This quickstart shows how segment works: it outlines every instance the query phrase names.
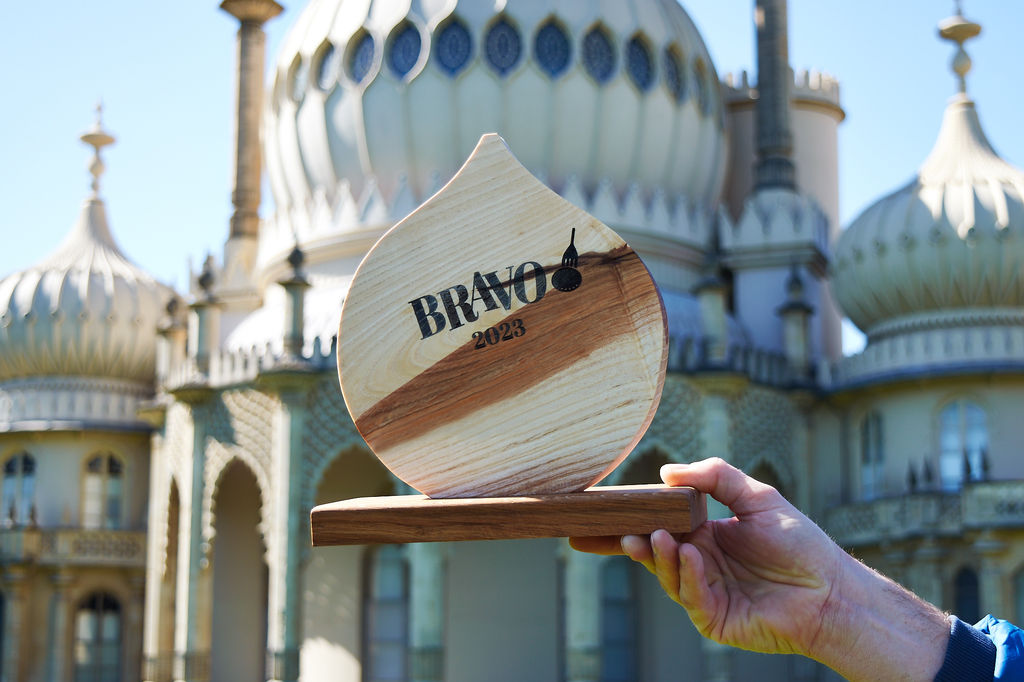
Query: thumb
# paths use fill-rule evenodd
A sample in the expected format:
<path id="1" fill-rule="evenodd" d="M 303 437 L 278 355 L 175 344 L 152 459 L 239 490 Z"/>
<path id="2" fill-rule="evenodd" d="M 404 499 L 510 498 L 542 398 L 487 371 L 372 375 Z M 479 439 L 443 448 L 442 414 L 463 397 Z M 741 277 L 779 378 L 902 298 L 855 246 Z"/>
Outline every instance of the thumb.
<path id="1" fill-rule="evenodd" d="M 660 471 L 662 479 L 669 486 L 690 486 L 708 494 L 731 509 L 737 515 L 761 511 L 764 505 L 764 494 L 772 488 L 756 480 L 719 458 L 711 458 L 690 464 L 665 464 Z"/>

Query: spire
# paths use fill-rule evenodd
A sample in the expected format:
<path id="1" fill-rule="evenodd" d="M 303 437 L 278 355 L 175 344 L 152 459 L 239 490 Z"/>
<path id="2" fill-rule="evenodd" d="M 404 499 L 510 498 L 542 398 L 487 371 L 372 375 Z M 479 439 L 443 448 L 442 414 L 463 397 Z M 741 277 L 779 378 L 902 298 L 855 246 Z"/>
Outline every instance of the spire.
<path id="1" fill-rule="evenodd" d="M 755 17 L 757 44 L 757 77 L 758 99 L 756 105 L 756 122 L 758 157 L 755 182 L 757 189 L 768 188 L 795 189 L 795 171 L 792 159 L 792 139 L 789 116 L 789 96 L 791 79 L 788 56 L 787 0 L 756 0 Z"/>
<path id="2" fill-rule="evenodd" d="M 959 0 L 955 0 L 954 15 L 940 22 L 938 28 L 940 38 L 956 43 L 957 51 L 951 63 L 952 69 L 958 78 L 959 94 L 966 96 L 966 82 L 965 78 L 972 65 L 971 60 L 963 46 L 966 41 L 979 35 L 981 31 L 980 25 L 967 19 L 963 16 Z"/>
<path id="3" fill-rule="evenodd" d="M 99 179 L 105 169 L 100 152 L 102 148 L 114 143 L 115 138 L 102 129 L 102 102 L 97 102 L 96 109 L 96 119 L 92 129 L 81 135 L 80 138 L 84 143 L 93 147 L 94 155 L 88 167 L 93 179 L 91 185 L 93 192 L 93 197 L 99 197 Z"/>

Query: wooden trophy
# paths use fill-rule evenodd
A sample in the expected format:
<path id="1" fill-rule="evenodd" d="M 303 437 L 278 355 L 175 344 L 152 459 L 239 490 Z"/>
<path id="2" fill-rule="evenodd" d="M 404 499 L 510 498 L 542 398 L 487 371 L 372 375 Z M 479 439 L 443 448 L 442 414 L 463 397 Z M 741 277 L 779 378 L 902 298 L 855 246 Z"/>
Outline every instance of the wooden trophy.
<path id="1" fill-rule="evenodd" d="M 465 164 L 446 186 L 383 236 L 361 262 L 344 303 L 338 339 L 338 367 L 345 403 L 362 437 L 390 472 L 424 495 L 359 498 L 318 506 L 311 511 L 312 544 L 320 545 L 644 534 L 661 529 L 689 533 L 706 519 L 705 497 L 693 489 L 660 485 L 592 487 L 615 468 L 638 443 L 653 418 L 664 384 L 667 358 L 667 322 L 661 298 L 644 264 L 623 240 L 602 223 L 552 192 L 520 165 L 498 134 L 484 135 Z"/>

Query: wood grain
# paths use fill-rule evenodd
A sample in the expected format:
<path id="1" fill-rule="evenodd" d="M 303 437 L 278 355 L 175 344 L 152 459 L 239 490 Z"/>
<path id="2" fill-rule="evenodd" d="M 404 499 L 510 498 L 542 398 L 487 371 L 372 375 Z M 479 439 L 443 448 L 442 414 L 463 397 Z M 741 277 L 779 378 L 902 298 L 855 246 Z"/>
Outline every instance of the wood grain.
<path id="1" fill-rule="evenodd" d="M 339 332 L 338 363 L 343 395 L 357 429 L 382 462 L 399 478 L 432 498 L 578 492 L 597 482 L 628 455 L 650 423 L 660 398 L 667 359 L 667 323 L 659 294 L 644 264 L 618 235 L 544 186 L 519 164 L 498 135 L 485 135 L 465 165 L 442 190 L 384 235 L 361 263 L 345 300 Z M 579 287 L 567 291 L 554 288 L 570 240 L 578 254 Z M 503 331 L 499 341 L 476 348 L 483 338 Z"/>
<path id="2" fill-rule="evenodd" d="M 648 534 L 661 528 L 677 533 L 691 532 L 706 520 L 706 497 L 692 488 L 657 485 L 599 486 L 581 492 L 535 496 L 458 499 L 433 499 L 420 495 L 361 498 L 321 505 L 311 511 L 311 533 L 314 546 L 562 537 L 584 537 L 608 535 Z"/>

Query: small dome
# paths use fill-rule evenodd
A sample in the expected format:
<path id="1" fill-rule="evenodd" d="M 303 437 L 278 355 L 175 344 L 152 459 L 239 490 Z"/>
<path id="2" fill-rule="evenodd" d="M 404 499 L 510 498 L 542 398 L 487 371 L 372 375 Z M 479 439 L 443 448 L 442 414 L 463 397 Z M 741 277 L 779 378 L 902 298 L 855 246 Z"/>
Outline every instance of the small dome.
<path id="1" fill-rule="evenodd" d="M 600 185 L 609 184 L 620 199 L 635 188 L 648 202 L 656 193 L 674 203 L 679 196 L 708 205 L 717 201 L 723 179 L 725 137 L 720 87 L 710 56 L 696 28 L 676 0 L 623 0 L 610 3 L 560 3 L 553 0 L 495 3 L 484 0 L 461 0 L 442 3 L 311 1 L 284 41 L 275 71 L 265 129 L 266 160 L 277 211 L 272 224 L 265 226 L 261 262 L 278 264 L 298 236 L 308 254 L 341 234 L 388 226 L 424 201 L 454 174 L 484 132 L 499 132 L 529 170 L 560 192 L 569 184 L 591 195 Z M 313 225 L 329 225 L 333 234 L 317 233 Z M 281 234 L 280 245 L 274 240 L 268 229 Z"/>
<path id="2" fill-rule="evenodd" d="M 98 149 L 114 141 L 96 125 L 96 129 L 81 137 L 97 149 L 90 168 L 94 176 L 92 195 L 84 202 L 79 218 L 62 244 L 39 264 L 0 280 L 0 381 L 41 376 L 94 377 L 152 382 L 154 372 L 156 328 L 172 291 L 123 257 L 108 228 L 104 204 L 98 195 L 98 178 L 103 169 Z"/>
<path id="3" fill-rule="evenodd" d="M 840 306 L 849 318 L 870 336 L 893 332 L 901 328 L 951 324 L 969 311 L 971 320 L 1003 315 L 1009 308 L 1024 306 L 1024 195 L 1024 173 L 999 157 L 984 135 L 974 103 L 963 91 L 949 101 L 936 144 L 912 181 L 868 208 L 843 232 L 836 250 L 832 282 Z M 964 64 L 959 55 L 954 67 Z"/>

